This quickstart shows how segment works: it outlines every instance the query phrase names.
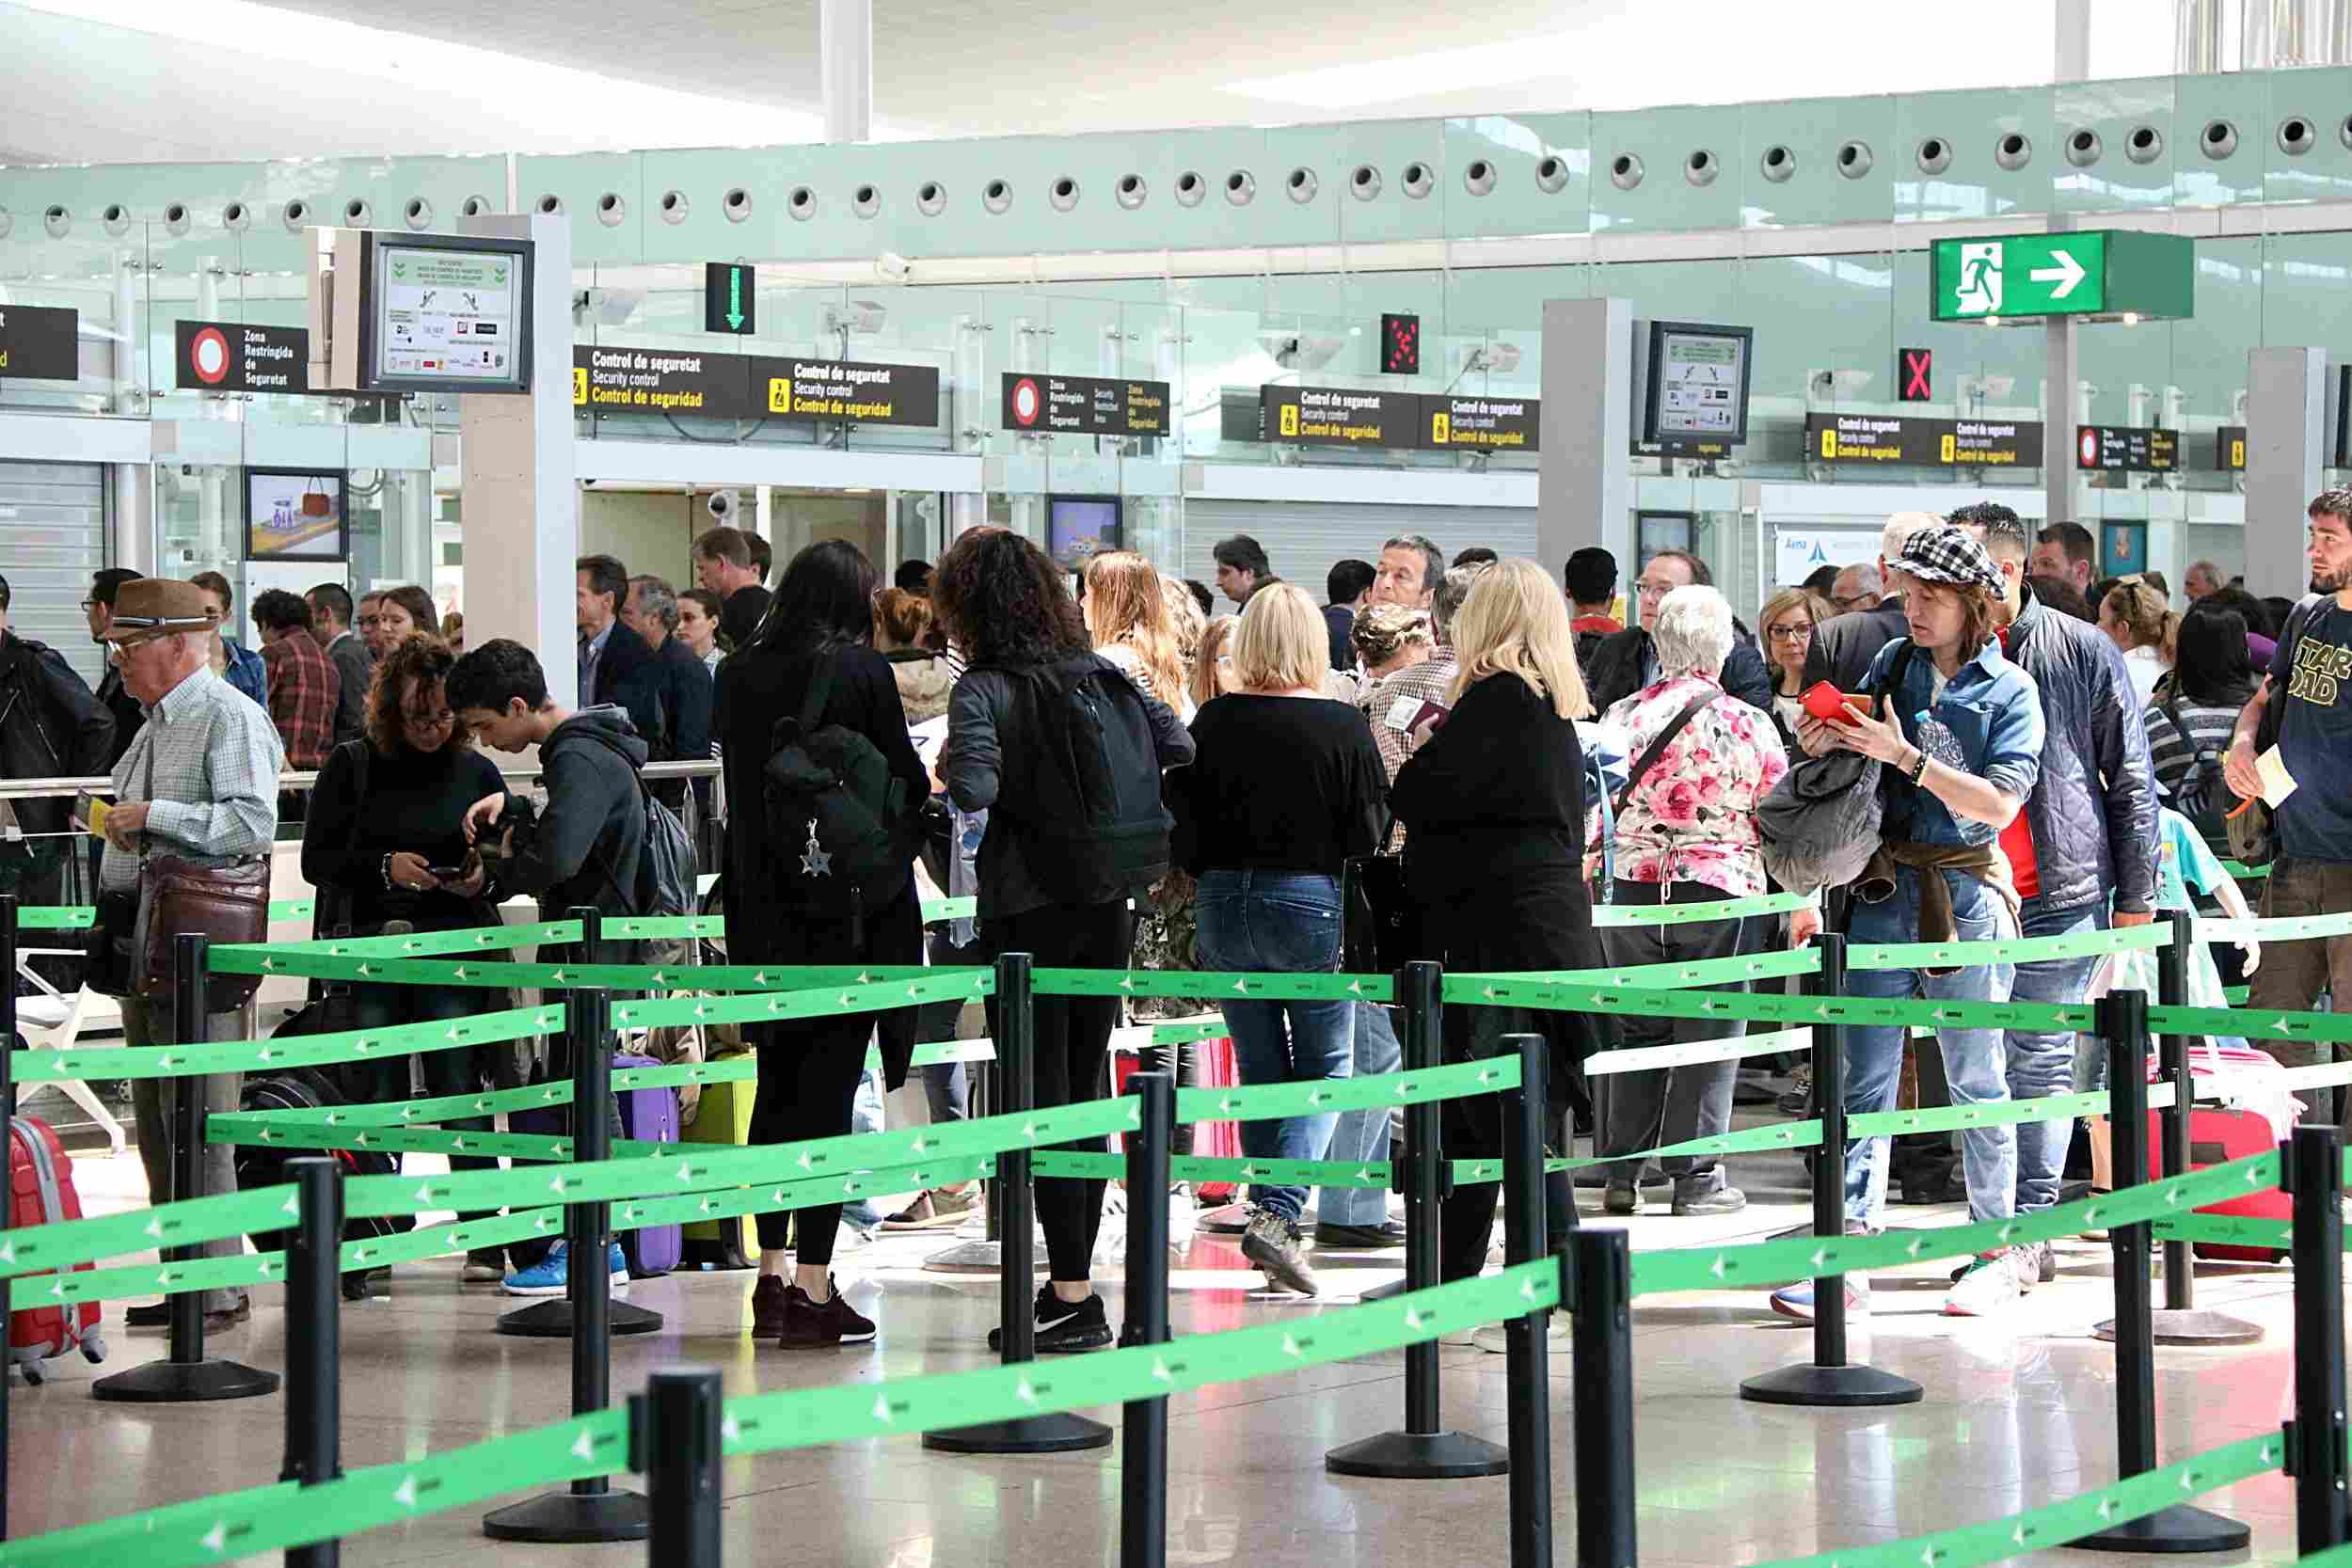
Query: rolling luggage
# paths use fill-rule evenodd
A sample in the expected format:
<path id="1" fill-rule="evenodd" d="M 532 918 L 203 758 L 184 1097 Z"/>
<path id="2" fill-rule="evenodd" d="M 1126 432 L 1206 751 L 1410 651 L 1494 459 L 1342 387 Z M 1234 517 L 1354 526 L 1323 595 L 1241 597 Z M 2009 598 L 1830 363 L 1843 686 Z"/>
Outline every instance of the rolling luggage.
<path id="1" fill-rule="evenodd" d="M 702 1085 L 696 1115 L 682 1131 L 682 1141 L 730 1147 L 747 1147 L 757 1085 L 756 1079 L 714 1082 Z M 756 1267 L 759 1250 L 755 1217 L 743 1216 L 689 1223 L 682 1227 L 682 1259 L 687 1268 L 742 1270 Z M 735 1059 L 736 1053 L 713 1055 L 713 1062 Z"/>
<path id="2" fill-rule="evenodd" d="M 2264 1082 L 2285 1070 L 2265 1052 L 2237 1048 L 2208 1049 L 2193 1046 L 2188 1056 L 2198 1102 L 2191 1111 L 2189 1168 L 2195 1170 L 2273 1150 L 2287 1137 L 2301 1108 L 2293 1091 Z M 2200 1208 L 2199 1212 L 2281 1221 L 2292 1219 L 2292 1197 L 2284 1189 L 2274 1187 Z M 2196 1242 L 2196 1256 L 2216 1260 L 2272 1262 L 2286 1256 L 2277 1249 Z M 2148 1138 L 2152 1179 L 2162 1179 L 2162 1111 L 2150 1112 Z M 2147 1067 L 2152 1082 L 2160 1077 L 2159 1060 L 2152 1054 Z"/>
<path id="3" fill-rule="evenodd" d="M 680 1138 L 677 1088 L 665 1085 L 647 1088 L 623 1089 L 617 1093 L 625 1135 L 633 1141 L 676 1144 Z M 661 1275 L 677 1267 L 681 1259 L 681 1233 L 679 1225 L 672 1224 L 622 1231 L 619 1237 L 632 1279 Z M 660 1066 L 652 1057 L 627 1053 L 612 1057 L 614 1070 Z"/>
<path id="4" fill-rule="evenodd" d="M 287 1182 L 286 1164 L 290 1158 L 333 1156 L 342 1165 L 346 1179 L 394 1174 L 399 1169 L 396 1157 L 376 1150 L 285 1148 L 257 1144 L 237 1145 L 234 1168 L 239 1191 L 254 1191 Z M 244 1080 L 239 1108 L 246 1112 L 294 1110 L 317 1113 L 350 1102 L 325 1071 L 297 1067 Z M 414 1229 L 414 1216 L 346 1218 L 342 1236 L 345 1242 L 387 1237 Z M 389 1271 L 381 1268 L 343 1275 L 341 1291 L 346 1300 L 364 1299 L 368 1275 Z M 258 1251 L 284 1251 L 292 1240 L 292 1230 L 254 1233 L 251 1239 Z"/>
<path id="5" fill-rule="evenodd" d="M 84 1214 L 72 1175 L 72 1163 L 53 1129 L 40 1119 L 21 1117 L 10 1120 L 8 1227 L 18 1228 L 81 1218 Z M 8 1315 L 8 1361 L 22 1369 L 29 1386 L 44 1382 L 40 1364 L 76 1349 L 92 1364 L 103 1362 L 106 1348 L 100 1333 L 101 1305 L 93 1301 L 17 1309 Z M 14 1287 L 19 1297 L 32 1298 L 39 1290 L 27 1284 L 40 1275 L 23 1275 Z M 76 1270 L 89 1270 L 93 1265 L 84 1261 Z"/>

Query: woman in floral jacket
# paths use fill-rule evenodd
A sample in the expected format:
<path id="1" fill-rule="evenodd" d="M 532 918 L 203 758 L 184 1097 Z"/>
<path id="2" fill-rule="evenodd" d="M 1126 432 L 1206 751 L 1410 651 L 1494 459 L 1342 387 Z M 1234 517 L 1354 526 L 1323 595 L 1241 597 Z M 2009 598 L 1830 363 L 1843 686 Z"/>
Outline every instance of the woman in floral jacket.
<path id="1" fill-rule="evenodd" d="M 1637 765 L 1656 739 L 1689 713 L 1652 765 L 1635 778 L 1615 820 L 1613 905 L 1706 902 L 1751 896 L 1768 891 L 1755 809 L 1788 768 L 1788 756 L 1769 714 L 1724 694 L 1719 677 L 1734 638 L 1732 610 L 1716 589 L 1692 585 L 1673 591 L 1660 607 L 1653 630 L 1661 679 L 1612 706 L 1604 719 L 1629 735 L 1628 755 Z M 1598 1153 L 1617 1156 L 1723 1133 L 1728 1129 L 1737 1063 L 1724 1061 L 1596 1077 Z M 1712 959 L 1756 951 L 1761 922 L 1754 918 L 1606 927 L 1599 932 L 1612 967 Z M 1744 1208 L 1744 1195 L 1728 1185 L 1714 1156 L 1670 1156 L 1655 1163 L 1673 1182 L 1673 1214 L 1725 1214 Z M 1620 1020 L 1626 1048 L 1708 1039 L 1725 1033 L 1722 1022 L 1628 1015 Z M 1635 1212 L 1644 1162 L 1637 1156 L 1608 1168 L 1604 1207 L 1613 1215 Z M 1743 992 L 1744 980 L 1712 988 Z"/>

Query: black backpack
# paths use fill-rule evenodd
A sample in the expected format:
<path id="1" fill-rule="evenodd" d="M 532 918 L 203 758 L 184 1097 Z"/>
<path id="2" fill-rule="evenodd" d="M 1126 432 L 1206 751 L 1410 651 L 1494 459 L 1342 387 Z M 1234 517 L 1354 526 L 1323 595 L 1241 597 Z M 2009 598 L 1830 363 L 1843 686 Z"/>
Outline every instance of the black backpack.
<path id="1" fill-rule="evenodd" d="M 630 768 L 644 816 L 643 844 L 633 888 L 621 890 L 610 865 L 591 850 L 608 885 L 612 885 L 632 915 L 640 917 L 679 917 L 696 912 L 697 863 L 692 839 L 676 816 L 647 789 L 642 777 L 635 777 L 639 766 L 617 742 L 602 732 L 590 730 L 584 734 L 613 752 Z"/>
<path id="2" fill-rule="evenodd" d="M 1026 768 L 1001 794 L 980 855 L 985 863 L 999 821 L 1024 842 L 1028 873 L 1058 903 L 1091 906 L 1125 896 L 1168 874 L 1173 819 L 1163 805 L 1158 754 L 1143 697 L 1124 672 L 1091 653 L 1051 665 L 1004 672 L 1012 676 L 1036 720 Z"/>
<path id="3" fill-rule="evenodd" d="M 901 837 L 908 815 L 907 788 L 869 737 L 844 725 L 820 723 L 834 683 L 837 658 L 821 654 L 814 666 L 800 714 L 778 719 L 771 730 L 771 753 L 762 770 L 765 812 L 777 881 L 788 886 L 800 905 L 855 914 L 879 903 L 907 879 L 914 849 Z"/>

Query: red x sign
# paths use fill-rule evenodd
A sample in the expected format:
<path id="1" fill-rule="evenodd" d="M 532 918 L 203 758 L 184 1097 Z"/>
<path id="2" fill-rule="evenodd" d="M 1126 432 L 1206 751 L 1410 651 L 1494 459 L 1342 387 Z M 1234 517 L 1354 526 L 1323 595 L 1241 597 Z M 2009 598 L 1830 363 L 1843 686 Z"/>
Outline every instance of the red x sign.
<path id="1" fill-rule="evenodd" d="M 1931 401 L 1932 349 L 1924 348 L 1905 348 L 1899 351 L 1898 372 L 1899 401 L 1905 403 L 1926 403 Z"/>

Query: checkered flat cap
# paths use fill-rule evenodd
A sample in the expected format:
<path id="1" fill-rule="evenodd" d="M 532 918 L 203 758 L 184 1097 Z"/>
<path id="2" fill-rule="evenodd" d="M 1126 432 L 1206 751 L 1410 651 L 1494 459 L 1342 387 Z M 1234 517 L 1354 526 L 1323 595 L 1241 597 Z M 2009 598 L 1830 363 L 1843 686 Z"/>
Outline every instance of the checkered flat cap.
<path id="1" fill-rule="evenodd" d="M 1985 547 L 1959 527 L 1942 526 L 1915 531 L 1904 545 L 1897 568 L 1921 580 L 1949 584 L 1979 586 L 1997 595 L 2004 590 L 2000 573 Z"/>

